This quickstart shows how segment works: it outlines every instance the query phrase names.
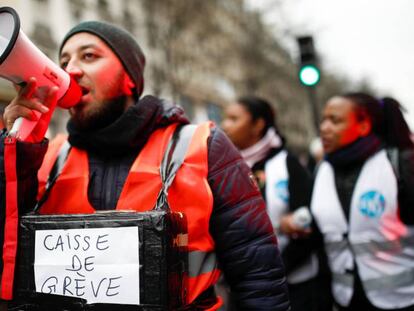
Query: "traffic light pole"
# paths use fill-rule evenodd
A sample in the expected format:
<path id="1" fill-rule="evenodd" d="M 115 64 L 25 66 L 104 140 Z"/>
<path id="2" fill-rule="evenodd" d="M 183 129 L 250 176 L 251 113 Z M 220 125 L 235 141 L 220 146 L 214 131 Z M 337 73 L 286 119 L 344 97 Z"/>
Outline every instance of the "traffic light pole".
<path id="1" fill-rule="evenodd" d="M 311 107 L 312 111 L 312 114 L 314 126 L 317 136 L 319 133 L 319 127 L 320 123 L 319 112 L 319 108 L 316 91 L 316 87 L 315 87 L 310 86 L 306 87 L 308 94 Z"/>
<path id="2" fill-rule="evenodd" d="M 314 48 L 312 36 L 303 36 L 297 38 L 300 54 L 300 67 L 298 72 L 298 76 L 301 83 L 307 90 L 311 107 L 314 126 L 317 136 L 319 133 L 319 108 L 316 91 L 316 87 L 319 83 L 321 74 L 319 69 L 317 56 Z"/>

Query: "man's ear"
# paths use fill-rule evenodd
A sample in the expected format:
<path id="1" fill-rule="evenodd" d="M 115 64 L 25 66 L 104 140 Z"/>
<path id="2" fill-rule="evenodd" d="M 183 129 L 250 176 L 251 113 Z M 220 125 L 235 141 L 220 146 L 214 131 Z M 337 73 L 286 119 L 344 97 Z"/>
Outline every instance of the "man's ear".
<path id="1" fill-rule="evenodd" d="M 363 137 L 364 137 L 371 133 L 372 127 L 372 125 L 369 119 L 364 119 L 364 120 L 360 122 L 359 126 L 360 132 L 360 136 Z"/>
<path id="2" fill-rule="evenodd" d="M 129 76 L 130 75 L 126 74 L 125 75 L 123 83 L 123 90 L 125 95 L 130 96 L 133 94 L 133 89 L 136 87 L 135 84 Z"/>

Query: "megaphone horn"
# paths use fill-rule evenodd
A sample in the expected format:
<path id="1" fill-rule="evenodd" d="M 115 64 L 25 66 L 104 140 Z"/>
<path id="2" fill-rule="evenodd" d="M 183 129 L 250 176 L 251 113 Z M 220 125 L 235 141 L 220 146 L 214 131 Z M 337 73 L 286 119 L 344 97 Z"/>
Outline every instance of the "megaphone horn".
<path id="1" fill-rule="evenodd" d="M 24 84 L 31 77 L 36 77 L 38 88 L 57 86 L 58 88 L 57 96 L 58 100 L 58 105 L 63 108 L 69 108 L 78 103 L 82 95 L 81 89 L 71 76 L 52 61 L 32 43 L 20 28 L 20 20 L 18 14 L 13 8 L 7 7 L 0 7 L 0 76 L 16 84 Z M 30 135 L 37 122 L 26 119 L 19 118 L 15 122 L 10 134 L 23 141 Z"/>

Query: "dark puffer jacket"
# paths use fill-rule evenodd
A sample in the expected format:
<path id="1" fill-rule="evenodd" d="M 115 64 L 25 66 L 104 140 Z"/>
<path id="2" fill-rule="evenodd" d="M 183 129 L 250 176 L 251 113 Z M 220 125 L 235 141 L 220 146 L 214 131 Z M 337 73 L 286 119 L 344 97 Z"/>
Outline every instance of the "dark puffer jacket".
<path id="1" fill-rule="evenodd" d="M 210 221 L 210 231 L 215 241 L 217 257 L 234 294 L 238 310 L 290 310 L 284 270 L 274 234 L 259 191 L 251 176 L 250 170 L 243 161 L 239 153 L 219 128 L 213 128 L 208 141 L 208 181 L 214 197 L 214 206 Z M 153 97 L 147 96 L 124 114 L 122 123 L 117 121 L 115 126 L 90 135 L 81 135 L 68 124 L 71 144 L 88 151 L 90 168 L 90 182 L 88 193 L 91 204 L 97 209 L 114 209 L 131 164 L 152 132 L 156 129 L 175 122 L 188 123 L 180 108 L 164 103 Z M 29 211 L 34 207 L 37 184 L 36 174 L 47 148 L 47 142 L 40 144 L 32 144 L 18 143 L 18 152 L 19 204 L 22 213 Z M 1 217 L 4 224 L 4 164 L 0 168 L 2 199 Z M 1 159 L 3 163 L 4 144 L 0 144 Z"/>

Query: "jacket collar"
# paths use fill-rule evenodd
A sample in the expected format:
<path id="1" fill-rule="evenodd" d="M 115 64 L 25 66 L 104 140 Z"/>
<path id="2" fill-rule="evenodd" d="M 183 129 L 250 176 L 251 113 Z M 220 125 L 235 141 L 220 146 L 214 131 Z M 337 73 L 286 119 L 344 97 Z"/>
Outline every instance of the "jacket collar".
<path id="1" fill-rule="evenodd" d="M 145 96 L 134 105 L 128 108 L 123 115 L 114 122 L 108 126 L 94 131 L 85 132 L 78 130 L 70 120 L 67 125 L 69 136 L 69 141 L 72 146 L 103 156 L 113 156 L 122 155 L 126 153 L 137 152 L 142 149 L 152 132 L 161 127 L 167 126 L 172 123 L 181 123 L 185 124 L 189 122 L 181 108 L 170 103 L 151 96 Z"/>

